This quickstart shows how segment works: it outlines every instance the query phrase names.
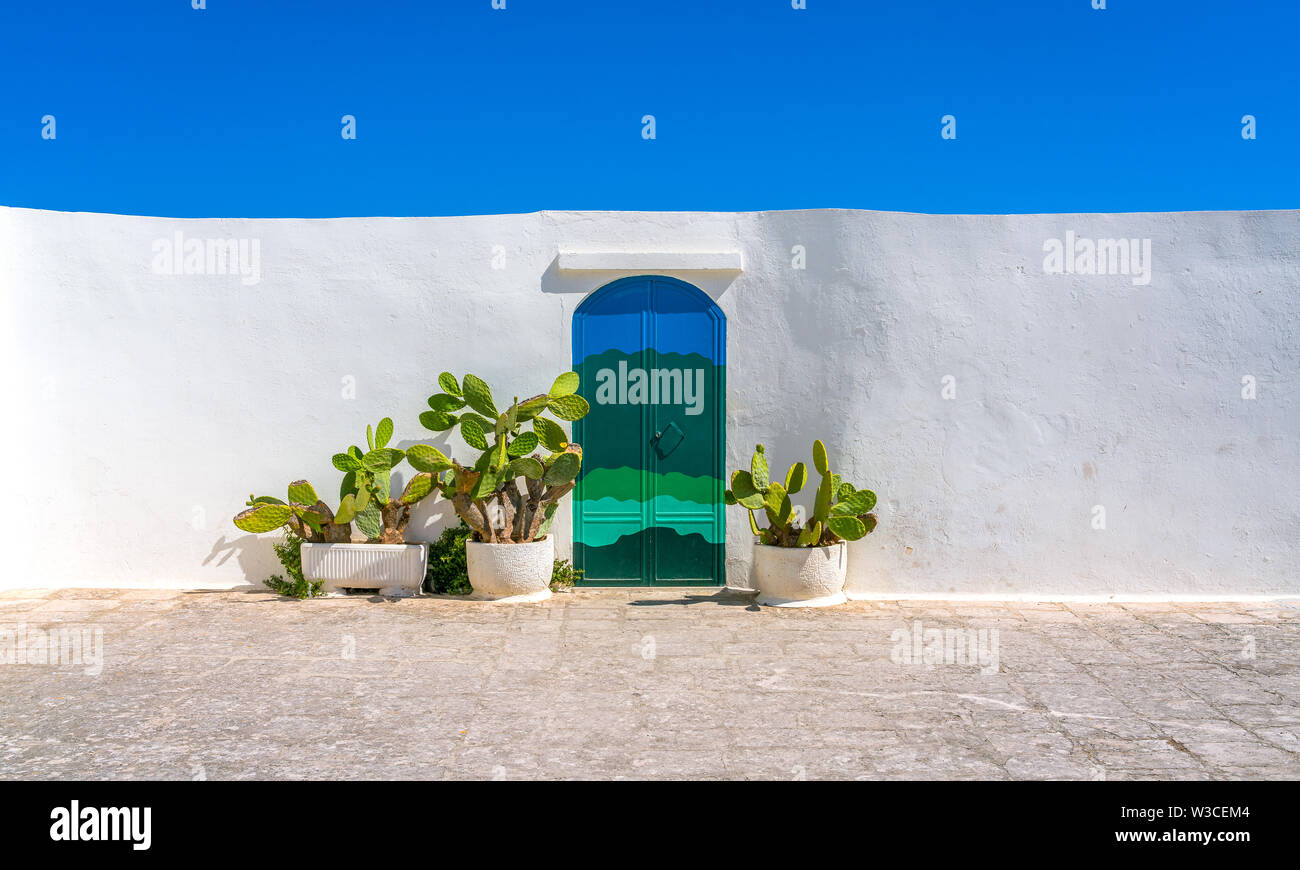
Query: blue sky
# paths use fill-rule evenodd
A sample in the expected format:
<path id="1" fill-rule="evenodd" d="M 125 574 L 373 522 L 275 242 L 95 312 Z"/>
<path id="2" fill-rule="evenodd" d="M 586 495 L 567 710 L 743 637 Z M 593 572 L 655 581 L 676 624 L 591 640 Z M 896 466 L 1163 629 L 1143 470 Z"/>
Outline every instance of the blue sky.
<path id="1" fill-rule="evenodd" d="M 210 0 L 201 12 L 185 0 L 9 3 L 0 16 L 0 205 L 176 216 L 452 215 L 561 209 L 744 210 L 832 207 L 971 213 L 1300 208 L 1300 66 L 1296 52 L 1300 5 L 1289 0 L 1109 0 L 1100 12 L 1087 0 L 811 0 L 798 12 L 786 0 L 510 0 L 502 12 L 485 0 L 398 2 Z M 357 117 L 355 141 L 339 135 L 345 113 Z M 1257 139 L 1241 138 L 1244 114 L 1256 116 Z M 956 139 L 941 139 L 941 118 L 956 116 Z M 656 139 L 641 138 L 645 114 L 656 116 Z M 41 138 L 44 115 L 54 115 L 56 139 Z"/>

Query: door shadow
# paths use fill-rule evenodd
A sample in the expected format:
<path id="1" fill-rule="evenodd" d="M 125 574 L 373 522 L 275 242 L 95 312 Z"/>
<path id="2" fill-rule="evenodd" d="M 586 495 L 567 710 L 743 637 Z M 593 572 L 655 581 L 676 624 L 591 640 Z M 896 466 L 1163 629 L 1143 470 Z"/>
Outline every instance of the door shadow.
<path id="1" fill-rule="evenodd" d="M 630 606 L 639 607 L 672 606 L 684 606 L 704 604 L 713 604 L 719 606 L 740 606 L 755 611 L 762 610 L 754 601 L 752 592 L 727 588 L 723 588 L 712 594 L 696 594 L 686 593 L 675 599 L 640 599 L 629 602 Z"/>

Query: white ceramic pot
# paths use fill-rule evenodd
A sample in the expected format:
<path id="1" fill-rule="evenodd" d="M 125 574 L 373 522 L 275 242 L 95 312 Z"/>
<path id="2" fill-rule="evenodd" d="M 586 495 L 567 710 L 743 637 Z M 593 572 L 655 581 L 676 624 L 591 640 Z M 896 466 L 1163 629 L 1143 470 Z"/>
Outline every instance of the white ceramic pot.
<path id="1" fill-rule="evenodd" d="M 374 589 L 384 596 L 411 596 L 420 592 L 426 573 L 428 544 L 304 543 L 300 547 L 303 575 L 310 581 L 322 581 L 322 590 L 328 594 L 344 594 L 346 589 Z"/>
<path id="2" fill-rule="evenodd" d="M 554 550 L 552 537 L 528 543 L 497 544 L 466 541 L 468 578 L 473 589 L 470 600 L 506 602 L 522 602 L 541 601 L 551 597 L 550 582 L 553 574 Z"/>
<path id="3" fill-rule="evenodd" d="M 830 546 L 820 547 L 782 547 L 754 544 L 754 575 L 759 594 L 757 601 L 761 604 L 789 607 L 821 607 L 843 603 L 847 600 L 844 592 L 847 564 L 847 544 L 841 541 Z"/>

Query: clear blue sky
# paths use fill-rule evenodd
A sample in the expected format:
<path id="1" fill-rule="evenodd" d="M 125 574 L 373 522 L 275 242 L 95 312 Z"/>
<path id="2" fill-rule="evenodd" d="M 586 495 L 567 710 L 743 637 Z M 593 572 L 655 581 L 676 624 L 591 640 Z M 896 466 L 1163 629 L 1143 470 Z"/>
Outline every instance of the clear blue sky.
<path id="1" fill-rule="evenodd" d="M 1298 208 L 1300 202 L 1300 4 L 1293 0 L 1109 0 L 1103 12 L 1086 0 L 812 0 L 799 12 L 786 0 L 512 0 L 499 12 L 487 1 L 208 0 L 204 12 L 190 9 L 190 0 L 3 2 L 0 33 L 0 204 L 50 209 L 186 216 L 446 215 L 563 209 L 740 210 L 841 207 L 930 212 L 1035 212 Z M 1242 140 L 1242 115 L 1257 116 L 1257 140 Z M 957 117 L 956 140 L 940 138 L 940 117 Z M 358 118 L 355 141 L 340 137 L 343 114 Z M 656 140 L 640 137 L 644 114 L 656 115 Z M 55 115 L 55 140 L 40 137 L 44 115 Z"/>

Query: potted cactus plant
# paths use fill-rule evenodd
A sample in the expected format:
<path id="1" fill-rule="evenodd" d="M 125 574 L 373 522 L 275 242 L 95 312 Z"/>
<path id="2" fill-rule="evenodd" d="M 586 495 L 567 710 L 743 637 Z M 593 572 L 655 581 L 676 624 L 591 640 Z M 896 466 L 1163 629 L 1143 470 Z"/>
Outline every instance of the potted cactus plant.
<path id="1" fill-rule="evenodd" d="M 249 507 L 234 518 L 235 525 L 243 530 L 257 533 L 287 526 L 304 541 L 300 547 L 303 577 L 321 582 L 325 594 L 337 594 L 349 589 L 377 589 L 382 595 L 408 595 L 418 593 L 423 582 L 427 558 L 427 543 L 407 544 L 403 536 L 411 507 L 434 491 L 434 475 L 418 470 L 397 497 L 392 497 L 392 471 L 405 457 L 405 451 L 387 446 L 393 433 L 393 421 L 386 417 L 375 427 L 367 427 L 368 452 L 354 446 L 332 458 L 334 466 L 344 473 L 338 511 L 332 511 L 305 480 L 290 484 L 288 504 L 270 497 L 250 498 Z M 353 527 L 367 538 L 365 543 L 352 543 Z"/>
<path id="2" fill-rule="evenodd" d="M 819 439 L 813 445 L 813 463 L 822 480 L 816 491 L 811 519 L 803 523 L 800 511 L 793 506 L 790 496 L 801 491 L 807 480 L 806 464 L 797 461 L 788 471 L 784 484 L 770 479 L 769 466 L 762 443 L 756 446 L 749 471 L 739 470 L 732 475 L 731 486 L 723 495 L 727 505 L 739 504 L 748 511 L 750 527 L 757 539 L 754 554 L 754 574 L 761 604 L 800 607 L 826 606 L 843 603 L 847 564 L 847 541 L 858 540 L 875 529 L 877 519 L 871 512 L 878 498 L 871 490 L 857 489 L 830 470 L 826 447 Z M 768 525 L 760 528 L 755 515 L 760 511 L 766 514 Z"/>
<path id="3" fill-rule="evenodd" d="M 470 373 L 460 380 L 446 371 L 439 376 L 441 392 L 429 398 L 430 410 L 421 414 L 421 423 L 433 432 L 458 428 L 464 443 L 481 453 L 471 465 L 461 465 L 430 445 L 413 445 L 407 452 L 407 460 L 416 469 L 434 476 L 435 485 L 474 534 L 466 543 L 468 574 L 474 600 L 538 601 L 549 597 L 555 550 L 549 530 L 560 499 L 573 489 L 581 466 L 581 447 L 569 442 L 562 426 L 546 414 L 564 421 L 579 420 L 589 412 L 588 402 L 576 394 L 580 375 L 569 371 L 556 378 L 549 392 L 513 402 L 505 411 L 499 411 L 487 382 Z"/>

